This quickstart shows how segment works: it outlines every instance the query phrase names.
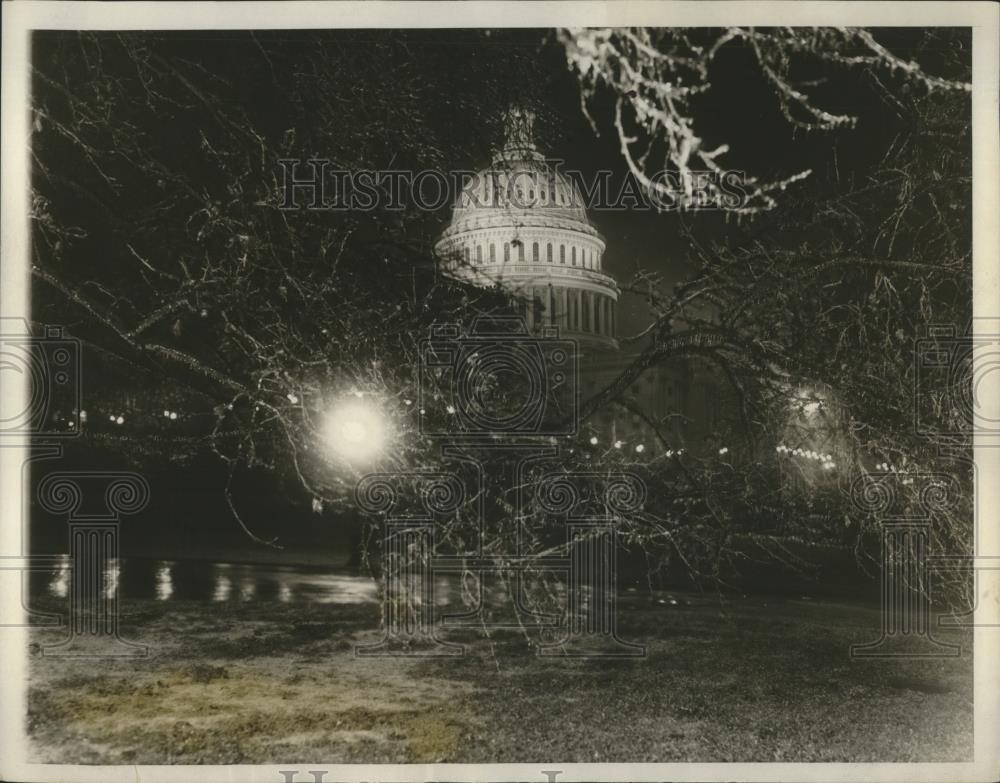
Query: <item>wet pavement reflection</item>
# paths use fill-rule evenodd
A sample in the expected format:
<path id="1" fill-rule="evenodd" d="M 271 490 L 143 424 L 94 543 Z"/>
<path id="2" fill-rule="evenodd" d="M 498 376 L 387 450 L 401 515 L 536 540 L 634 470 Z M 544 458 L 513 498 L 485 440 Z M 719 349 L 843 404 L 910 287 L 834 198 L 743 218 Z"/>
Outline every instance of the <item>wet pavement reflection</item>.
<path id="1" fill-rule="evenodd" d="M 202 561 L 137 559 L 128 558 L 112 562 L 104 588 L 108 594 L 117 586 L 120 598 L 168 601 L 190 600 L 212 602 L 239 602 L 262 601 L 286 603 L 346 604 L 374 603 L 378 600 L 376 585 L 370 576 L 339 572 L 312 567 L 266 564 L 245 564 Z M 31 575 L 31 591 L 33 595 L 45 594 L 58 598 L 67 598 L 72 576 L 70 560 L 68 555 L 61 557 L 55 568 L 48 572 L 36 572 Z"/>

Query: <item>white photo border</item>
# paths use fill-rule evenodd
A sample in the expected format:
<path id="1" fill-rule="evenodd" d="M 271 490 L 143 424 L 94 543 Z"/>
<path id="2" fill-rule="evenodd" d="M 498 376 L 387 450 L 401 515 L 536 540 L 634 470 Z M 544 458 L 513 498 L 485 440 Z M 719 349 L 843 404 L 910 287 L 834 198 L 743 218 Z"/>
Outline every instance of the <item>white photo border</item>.
<path id="1" fill-rule="evenodd" d="M 0 316 L 29 318 L 29 87 L 30 35 L 33 30 L 402 28 L 694 26 L 742 25 L 821 26 L 971 27 L 973 32 L 973 200 L 974 314 L 977 320 L 1000 317 L 1000 90 L 999 4 L 988 2 L 609 2 L 586 0 L 523 2 L 353 2 L 82 2 L 15 0 L 2 3 L 2 133 L 0 143 Z M 974 636 L 974 762 L 964 763 L 674 763 L 570 764 L 554 760 L 532 764 L 491 764 L 337 765 L 315 760 L 280 764 L 223 766 L 159 765 L 102 766 L 27 763 L 24 725 L 27 679 L 26 628 L 5 627 L 0 632 L 0 779 L 27 781 L 79 781 L 83 783 L 222 781 L 282 783 L 282 770 L 300 769 L 298 780 L 310 780 L 309 770 L 326 770 L 325 783 L 356 781 L 729 781 L 992 781 L 1000 778 L 997 732 L 1000 721 L 1000 629 L 979 629 Z M 980 477 L 977 556 L 1000 556 L 1000 451 L 976 437 L 975 458 Z M 0 447 L 0 553 L 21 552 L 21 466 L 28 453 L 24 446 Z M 1000 574 L 982 575 L 976 625 L 1000 624 Z M 21 614 L 17 572 L 0 572 L 0 609 L 10 618 Z M 25 389 L 9 383 L 0 388 L 0 413 L 21 410 Z M 1000 420 L 1000 379 L 995 372 L 988 377 L 986 417 Z"/>

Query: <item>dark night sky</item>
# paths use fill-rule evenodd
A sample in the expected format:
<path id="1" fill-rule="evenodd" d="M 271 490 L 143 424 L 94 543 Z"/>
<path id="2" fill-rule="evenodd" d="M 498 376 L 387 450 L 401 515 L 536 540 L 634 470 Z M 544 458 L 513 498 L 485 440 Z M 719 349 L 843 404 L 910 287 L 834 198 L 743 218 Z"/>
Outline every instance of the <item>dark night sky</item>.
<path id="1" fill-rule="evenodd" d="M 407 30 L 261 31 L 256 33 L 208 31 L 156 34 L 158 38 L 181 40 L 190 45 L 182 53 L 211 72 L 217 63 L 240 72 L 242 58 L 260 59 L 259 44 L 290 44 L 293 50 L 312 40 L 345 52 L 352 62 L 370 63 L 373 72 L 356 85 L 357 95 L 377 90 L 380 67 L 388 73 L 418 74 L 432 89 L 424 110 L 429 121 L 441 132 L 446 167 L 477 169 L 489 164 L 490 148 L 501 139 L 488 137 L 480 118 L 456 117 L 455 101 L 475 101 L 480 93 L 484 109 L 511 101 L 523 102 L 537 110 L 536 136 L 542 151 L 589 179 L 599 170 L 613 171 L 611 181 L 619 186 L 627 171 L 611 121 L 612 101 L 603 95 L 591 107 L 601 135 L 595 136 L 580 107 L 580 89 L 576 75 L 568 69 L 564 51 L 553 30 L 502 30 Z M 844 183 L 853 174 L 860 179 L 902 128 L 862 70 L 832 67 L 802 76 L 828 76 L 828 83 L 809 89 L 819 107 L 858 116 L 856 127 L 827 132 L 794 130 L 781 115 L 773 90 L 766 82 L 749 48 L 734 40 L 718 53 L 710 72 L 711 89 L 693 105 L 696 130 L 710 147 L 725 142 L 731 147 L 722 164 L 768 181 L 812 168 L 813 176 L 778 195 L 786 201 L 843 187 L 834 182 L 833 160 Z M 668 284 L 690 271 L 678 215 L 639 210 L 591 212 L 590 216 L 606 239 L 605 268 L 621 282 L 629 279 L 636 265 L 661 273 Z M 899 57 L 916 59 L 933 73 L 950 77 L 943 54 L 927 48 L 922 28 L 877 30 L 877 37 Z M 717 212 L 700 212 L 683 217 L 700 240 L 738 242 L 746 230 L 767 230 L 767 217 L 739 223 Z M 263 132 L 278 135 L 287 127 L 280 101 L 268 106 L 252 78 L 238 85 L 246 108 L 252 108 Z M 619 332 L 625 336 L 648 325 L 645 305 L 634 299 L 619 308 Z M 449 218 L 450 209 L 443 209 L 424 224 L 425 242 L 432 243 Z M 946 46 L 971 48 L 967 30 Z M 374 168 L 388 160 L 370 160 Z M 454 147 L 455 160 L 446 159 Z M 35 54 L 45 58 L 43 46 Z"/>
<path id="2" fill-rule="evenodd" d="M 723 164 L 767 180 L 783 178 L 809 168 L 814 172 L 809 179 L 776 196 L 786 200 L 842 187 L 852 176 L 862 180 L 866 169 L 879 160 L 903 126 L 876 91 L 872 80 L 861 69 L 829 68 L 817 74 L 828 77 L 826 83 L 811 89 L 818 105 L 834 113 L 846 113 L 859 117 L 856 126 L 832 131 L 804 131 L 791 127 L 781 114 L 773 89 L 766 83 L 749 48 L 733 42 L 720 51 L 710 73 L 712 89 L 695 103 L 695 126 L 709 147 L 724 142 L 731 146 Z M 567 67 L 562 47 L 549 30 L 507 31 L 438 31 L 438 43 L 454 49 L 457 58 L 475 56 L 482 47 L 512 47 L 537 64 L 537 78 L 524 88 L 539 108 L 536 135 L 543 152 L 588 176 L 603 168 L 615 172 L 611 180 L 620 185 L 626 171 L 613 125 L 611 100 L 598 101 L 591 107 L 602 136 L 596 137 L 581 110 L 577 78 Z M 606 239 L 605 268 L 621 282 L 629 278 L 636 265 L 660 272 L 668 283 L 682 278 L 690 270 L 685 241 L 679 236 L 679 215 L 640 210 L 590 211 L 590 216 Z M 941 71 L 950 52 L 937 52 L 927 47 L 920 29 L 881 29 L 877 36 L 897 56 L 916 59 L 933 73 L 952 75 Z M 767 218 L 739 222 L 718 212 L 703 212 L 683 217 L 699 240 L 737 241 L 748 230 L 766 230 Z M 620 334 L 627 335 L 649 324 L 646 306 L 634 296 L 620 303 Z M 968 30 L 948 45 L 970 49 Z M 892 80 L 883 73 L 879 75 L 891 86 Z"/>

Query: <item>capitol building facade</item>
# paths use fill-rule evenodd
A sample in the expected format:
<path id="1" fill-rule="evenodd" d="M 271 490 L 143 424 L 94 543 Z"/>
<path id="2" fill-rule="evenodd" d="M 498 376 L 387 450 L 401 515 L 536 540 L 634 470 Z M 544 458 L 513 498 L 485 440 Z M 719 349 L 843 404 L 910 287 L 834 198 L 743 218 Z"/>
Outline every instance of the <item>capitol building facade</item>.
<path id="1" fill-rule="evenodd" d="M 582 196 L 575 183 L 548 163 L 533 141 L 531 113 L 515 109 L 508 114 L 505 145 L 486 168 L 474 176 L 456 203 L 451 220 L 434 246 L 441 273 L 481 287 L 500 287 L 508 293 L 534 333 L 547 326 L 557 327 L 559 336 L 575 340 L 580 349 L 581 391 L 588 396 L 613 383 L 637 355 L 620 351 L 617 336 L 617 310 L 621 291 L 613 278 L 604 271 L 605 241 L 588 217 Z M 651 455 L 673 448 L 718 448 L 715 435 L 721 422 L 719 373 L 696 361 L 681 360 L 651 367 L 624 392 L 631 407 L 611 406 L 595 413 L 584 425 L 585 433 L 603 444 Z M 660 422 L 670 444 L 651 433 L 647 419 Z"/>
<path id="2" fill-rule="evenodd" d="M 500 286 L 513 295 L 533 332 L 547 325 L 558 326 L 560 335 L 576 340 L 584 349 L 616 351 L 617 305 L 620 291 L 613 278 L 603 272 L 605 242 L 588 217 L 582 196 L 574 183 L 547 162 L 535 146 L 531 131 L 532 118 L 529 112 L 514 110 L 508 117 L 506 142 L 489 167 L 474 176 L 456 204 L 451 222 L 434 247 L 444 273 L 479 286 Z"/>

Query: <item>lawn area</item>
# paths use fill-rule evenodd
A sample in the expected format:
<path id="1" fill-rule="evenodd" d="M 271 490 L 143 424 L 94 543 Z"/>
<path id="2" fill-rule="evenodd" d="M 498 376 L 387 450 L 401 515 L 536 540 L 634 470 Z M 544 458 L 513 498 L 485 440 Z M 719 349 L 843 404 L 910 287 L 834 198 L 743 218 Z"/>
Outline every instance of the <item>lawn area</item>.
<path id="1" fill-rule="evenodd" d="M 354 644 L 377 640 L 377 605 L 322 606 L 256 602 L 221 606 L 197 602 L 128 601 L 123 608 L 123 636 L 150 646 L 145 659 L 66 660 L 41 656 L 38 645 L 59 641 L 62 630 L 33 631 L 28 723 L 34 761 L 69 763 L 271 763 L 308 760 L 327 763 L 454 762 L 962 761 L 971 759 L 973 711 L 971 636 L 952 631 L 942 638 L 963 644 L 962 658 L 919 660 L 850 660 L 848 646 L 877 638 L 878 607 L 838 602 L 663 593 L 652 597 L 629 594 L 622 599 L 620 635 L 648 646 L 646 658 L 627 660 L 538 658 L 522 636 L 512 632 L 465 636 L 467 655 L 458 659 L 357 658 Z"/>

